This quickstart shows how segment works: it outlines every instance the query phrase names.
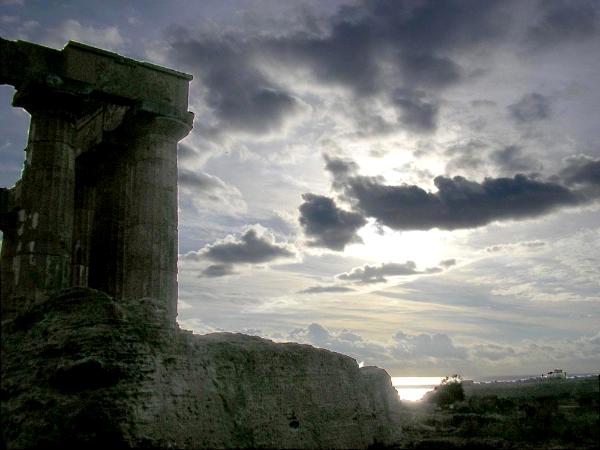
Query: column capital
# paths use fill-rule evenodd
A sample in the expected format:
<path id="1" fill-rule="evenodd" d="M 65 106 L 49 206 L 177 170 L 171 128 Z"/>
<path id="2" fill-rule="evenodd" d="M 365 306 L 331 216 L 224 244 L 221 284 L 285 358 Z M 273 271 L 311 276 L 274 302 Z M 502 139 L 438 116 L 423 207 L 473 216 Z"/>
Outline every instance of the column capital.
<path id="1" fill-rule="evenodd" d="M 32 84 L 20 87 L 14 95 L 12 104 L 16 107 L 21 107 L 33 115 L 38 112 L 50 111 L 59 113 L 75 118 L 89 109 L 92 103 L 85 95 L 69 90 L 65 90 L 58 88 L 53 88 L 46 86 Z"/>
<path id="2" fill-rule="evenodd" d="M 128 117 L 117 131 L 118 138 L 126 140 L 139 138 L 144 136 L 159 135 L 171 141 L 175 142 L 179 141 L 189 134 L 193 126 L 194 113 L 190 112 L 184 117 L 176 117 L 156 114 L 143 111 L 139 111 Z"/>

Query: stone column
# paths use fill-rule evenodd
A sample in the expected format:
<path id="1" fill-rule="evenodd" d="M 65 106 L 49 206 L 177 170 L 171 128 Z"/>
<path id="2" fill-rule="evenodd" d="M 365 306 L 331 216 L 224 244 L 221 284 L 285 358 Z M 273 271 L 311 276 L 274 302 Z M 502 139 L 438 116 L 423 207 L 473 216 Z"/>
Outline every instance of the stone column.
<path id="1" fill-rule="evenodd" d="M 124 218 L 122 259 L 121 274 L 122 285 L 118 289 L 118 297 L 129 299 L 152 297 L 165 306 L 168 319 L 174 323 L 177 313 L 177 143 L 192 129 L 190 124 L 171 118 L 144 114 L 137 117 L 134 124 L 126 127 L 131 136 L 127 139 L 128 147 L 123 164 L 125 169 L 121 182 L 119 209 L 123 212 L 119 215 Z"/>
<path id="2" fill-rule="evenodd" d="M 23 302 L 37 302 L 46 298 L 48 294 L 69 286 L 70 280 L 74 195 L 74 142 L 75 134 L 74 119 L 68 107 L 68 99 L 54 97 L 28 95 L 26 101 L 17 95 L 15 99 L 15 106 L 24 106 L 31 115 L 31 119 L 28 142 L 17 207 L 17 216 L 13 231 L 6 236 L 7 244 L 2 256 L 2 300 L 3 312 L 10 310 L 16 311 L 27 306 Z"/>

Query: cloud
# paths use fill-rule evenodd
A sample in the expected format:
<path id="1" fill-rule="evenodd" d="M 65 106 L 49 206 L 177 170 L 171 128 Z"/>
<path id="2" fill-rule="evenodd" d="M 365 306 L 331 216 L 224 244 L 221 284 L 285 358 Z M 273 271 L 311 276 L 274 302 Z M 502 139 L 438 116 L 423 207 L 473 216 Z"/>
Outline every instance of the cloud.
<path id="1" fill-rule="evenodd" d="M 0 5 L 7 6 L 11 5 L 22 6 L 24 5 L 24 0 L 0 0 Z"/>
<path id="2" fill-rule="evenodd" d="M 325 168 L 333 176 L 334 182 L 334 188 L 342 186 L 345 181 L 351 176 L 357 174 L 359 167 L 357 163 L 349 159 L 344 159 L 330 156 L 326 154 L 322 154 L 326 163 Z"/>
<path id="3" fill-rule="evenodd" d="M 399 123 L 411 130 L 417 132 L 429 132 L 434 131 L 437 125 L 438 104 L 433 100 L 427 99 L 424 93 L 420 91 L 410 91 L 403 89 L 396 91 L 393 101 L 401 112 Z"/>
<path id="4" fill-rule="evenodd" d="M 565 159 L 566 167 L 560 172 L 559 177 L 565 181 L 568 185 L 579 184 L 600 185 L 600 159 L 594 159 L 589 156 L 581 154 L 579 155 L 571 156 Z"/>
<path id="5" fill-rule="evenodd" d="M 489 253 L 493 253 L 513 251 L 521 249 L 532 250 L 539 249 L 546 246 L 547 244 L 546 242 L 539 240 L 535 240 L 533 241 L 526 241 L 515 243 L 500 244 L 491 246 L 485 248 L 485 251 Z"/>
<path id="6" fill-rule="evenodd" d="M 420 358 L 426 357 L 447 358 L 458 358 L 463 359 L 467 357 L 467 350 L 463 347 L 456 346 L 448 335 L 439 333 L 431 334 L 423 333 L 415 335 L 410 335 L 399 331 L 393 336 L 394 344 L 392 351 L 394 355 L 399 358 L 413 357 L 416 356 Z"/>
<path id="7" fill-rule="evenodd" d="M 197 251 L 188 252 L 179 258 L 183 261 L 210 261 L 216 263 L 204 268 L 201 273 L 201 277 L 219 277 L 234 274 L 234 267 L 240 265 L 248 265 L 268 263 L 278 260 L 290 259 L 295 257 L 295 252 L 289 244 L 276 242 L 272 233 L 259 224 L 249 228 L 240 236 L 230 235 L 223 239 L 207 246 Z"/>
<path id="8" fill-rule="evenodd" d="M 57 47 L 62 47 L 70 40 L 81 42 L 94 46 L 115 51 L 121 51 L 126 42 L 119 30 L 116 26 L 97 27 L 85 25 L 74 19 L 68 19 L 60 24 L 59 26 L 50 30 L 45 40 L 49 45 Z"/>
<path id="9" fill-rule="evenodd" d="M 351 5 L 340 6 L 335 13 L 322 19 L 319 26 L 306 25 L 304 29 L 252 32 L 247 30 L 207 31 L 194 33 L 183 27 L 171 27 L 167 35 L 169 49 L 166 53 L 171 63 L 193 73 L 200 82 L 204 101 L 216 120 L 211 129 L 220 136 L 226 131 L 239 131 L 259 135 L 281 129 L 285 122 L 302 109 L 302 101 L 294 94 L 305 88 L 342 87 L 357 105 L 378 100 L 396 108 L 400 116 L 399 124 L 409 131 L 428 133 L 436 129 L 439 104 L 438 91 L 463 81 L 465 71 L 458 62 L 463 51 L 496 41 L 506 31 L 505 10 L 501 1 L 446 0 L 441 4 L 432 0 L 418 2 L 386 0 L 371 1 L 363 0 Z M 398 127 L 397 123 L 377 117 L 373 132 Z M 295 79 L 300 75 L 303 81 L 299 87 Z M 291 75 L 281 76 L 287 70 Z"/>
<path id="10" fill-rule="evenodd" d="M 236 36 L 204 35 L 197 39 L 192 38 L 187 30 L 180 28 L 171 30 L 169 37 L 171 49 L 169 55 L 178 65 L 192 71 L 202 83 L 204 89 L 203 98 L 218 121 L 215 126 L 221 131 L 228 130 L 239 131 L 254 134 L 261 134 L 277 130 L 284 124 L 285 120 L 300 110 L 301 102 L 291 93 L 271 79 L 260 69 L 254 58 L 256 51 L 255 44 Z"/>
<path id="11" fill-rule="evenodd" d="M 178 186 L 181 197 L 180 202 L 183 206 L 190 203 L 194 205 L 196 209 L 204 213 L 208 211 L 221 214 L 228 213 L 234 215 L 245 211 L 247 206 L 239 189 L 226 183 L 218 177 L 206 173 L 200 170 L 190 170 L 180 165 L 178 169 Z M 184 161 L 189 147 L 183 145 L 184 157 Z"/>
<path id="12" fill-rule="evenodd" d="M 450 230 L 479 227 L 498 220 L 513 220 L 537 217 L 560 207 L 579 205 L 583 200 L 576 193 L 559 184 L 534 180 L 523 175 L 517 175 L 512 178 L 487 178 L 481 183 L 468 180 L 459 176 L 451 178 L 439 176 L 433 180 L 438 192 L 428 192 L 415 185 L 386 185 L 371 177 L 357 176 L 349 179 L 344 190 L 346 197 L 355 203 L 356 209 L 366 217 L 373 217 L 381 224 L 396 230 L 428 230 L 434 228 Z"/>
<path id="13" fill-rule="evenodd" d="M 361 283 L 374 283 L 387 282 L 386 276 L 403 276 L 429 274 L 438 273 L 455 265 L 456 259 L 448 259 L 440 262 L 438 266 L 428 268 L 422 271 L 417 270 L 415 262 L 411 261 L 407 261 L 404 263 L 384 263 L 378 266 L 366 265 L 354 268 L 348 272 L 340 274 L 336 276 L 339 280 L 348 281 L 353 281 Z"/>
<path id="14" fill-rule="evenodd" d="M 480 344 L 474 346 L 473 351 L 473 357 L 479 360 L 484 359 L 495 362 L 505 359 L 505 358 L 514 357 L 517 353 L 513 347 L 495 344 L 492 343 Z"/>
<path id="15" fill-rule="evenodd" d="M 351 292 L 355 290 L 348 287 L 342 286 L 338 286 L 332 285 L 334 286 L 313 286 L 299 291 L 299 293 L 304 294 L 309 294 L 330 293 L 338 293 Z"/>
<path id="16" fill-rule="evenodd" d="M 299 328 L 292 330 L 287 337 L 293 341 L 310 344 L 349 355 L 368 364 L 375 364 L 389 368 L 404 370 L 416 367 L 436 368 L 445 370 L 449 367 L 461 367 L 469 358 L 469 353 L 467 348 L 455 344 L 448 335 L 440 333 L 432 333 L 408 334 L 398 331 L 391 340 L 385 343 L 369 340 L 350 330 L 344 329 L 337 331 L 332 331 L 318 323 L 312 323 L 305 328 Z"/>
<path id="17" fill-rule="evenodd" d="M 594 35 L 598 30 L 598 21 L 600 6 L 596 0 L 581 0 L 575 1 L 555 0 L 542 2 L 538 4 L 541 10 L 539 21 L 530 27 L 527 32 L 527 40 L 535 47 L 549 47 L 565 41 L 573 41 L 587 39 Z"/>
<path id="18" fill-rule="evenodd" d="M 350 272 L 344 273 L 337 276 L 338 279 L 346 281 L 356 281 L 364 283 L 368 283 L 387 282 L 385 276 L 400 276 L 413 275 L 421 273 L 416 270 L 416 264 L 412 261 L 408 261 L 404 263 L 384 263 L 379 266 L 374 266 L 366 265 L 352 269 Z"/>
<path id="19" fill-rule="evenodd" d="M 509 173 L 521 173 L 538 168 L 532 159 L 523 155 L 523 148 L 516 145 L 509 145 L 491 153 L 491 158 L 502 172 Z"/>
<path id="20" fill-rule="evenodd" d="M 420 85 L 428 87 L 443 87 L 457 83 L 461 79 L 462 73 L 461 69 L 456 62 L 445 56 L 441 56 L 413 49 L 411 50 L 406 50 L 400 55 L 401 69 L 405 80 L 411 85 Z"/>
<path id="21" fill-rule="evenodd" d="M 483 165 L 484 150 L 488 147 L 485 143 L 475 140 L 469 140 L 469 141 L 452 145 L 445 150 L 445 154 L 451 157 L 446 166 L 446 172 L 451 173 L 455 173 L 456 171 L 473 170 L 477 169 Z"/>
<path id="22" fill-rule="evenodd" d="M 237 263 L 249 263 L 253 264 L 269 262 L 277 259 L 294 257 L 294 253 L 287 245 L 275 243 L 273 236 L 258 228 L 252 228 L 247 231 L 238 239 L 227 238 L 220 242 L 207 246 L 203 253 L 206 258 L 217 262 L 234 264 Z"/>
<path id="23" fill-rule="evenodd" d="M 529 123 L 538 121 L 550 117 L 551 111 L 550 100 L 546 97 L 538 93 L 525 94 L 519 101 L 508 106 L 509 113 L 514 120 L 519 123 Z"/>
<path id="24" fill-rule="evenodd" d="M 309 238 L 308 245 L 314 247 L 321 247 L 328 248 L 332 250 L 343 250 L 347 244 L 362 242 L 361 238 L 356 234 L 357 230 L 364 226 L 368 222 L 362 215 L 344 210 L 337 207 L 334 200 L 328 197 L 312 194 L 303 194 L 302 198 L 304 201 L 299 208 L 300 214 L 299 221 L 306 236 Z"/>
<path id="25" fill-rule="evenodd" d="M 203 277 L 213 278 L 226 276 L 235 274 L 236 272 L 234 270 L 233 265 L 227 264 L 214 264 L 216 265 L 211 265 L 203 269 L 200 276 Z"/>
<path id="26" fill-rule="evenodd" d="M 400 2 L 391 0 L 365 1 L 343 7 L 331 18 L 328 30 L 320 35 L 300 34 L 279 39 L 274 46 L 274 50 L 288 55 L 289 60 L 309 65 L 315 77 L 323 82 L 347 86 L 356 96 L 370 96 L 382 89 L 388 76 L 384 73 L 391 69 L 393 78 L 414 89 L 420 87 L 443 87 L 457 82 L 461 76 L 461 70 L 450 54 L 454 51 L 492 40 L 504 31 L 499 18 L 498 2 L 456 1 L 452 0 L 441 3 L 433 1 L 413 2 Z"/>

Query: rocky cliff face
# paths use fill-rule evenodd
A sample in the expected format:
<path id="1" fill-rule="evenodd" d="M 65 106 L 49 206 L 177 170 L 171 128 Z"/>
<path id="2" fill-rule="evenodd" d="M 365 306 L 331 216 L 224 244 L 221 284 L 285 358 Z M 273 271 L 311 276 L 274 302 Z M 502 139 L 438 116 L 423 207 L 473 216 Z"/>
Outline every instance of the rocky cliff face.
<path id="1" fill-rule="evenodd" d="M 165 312 L 149 299 L 122 305 L 100 292 L 89 289 L 71 289 L 15 318 L 2 324 L 1 413 L 3 441 L 7 448 L 66 445 L 93 446 L 107 448 L 118 446 L 194 448 L 365 448 L 372 445 L 391 445 L 399 439 L 399 400 L 386 371 L 372 367 L 359 369 L 354 359 L 340 354 L 299 344 L 278 344 L 264 339 L 237 334 L 221 333 L 198 336 L 169 326 Z"/>

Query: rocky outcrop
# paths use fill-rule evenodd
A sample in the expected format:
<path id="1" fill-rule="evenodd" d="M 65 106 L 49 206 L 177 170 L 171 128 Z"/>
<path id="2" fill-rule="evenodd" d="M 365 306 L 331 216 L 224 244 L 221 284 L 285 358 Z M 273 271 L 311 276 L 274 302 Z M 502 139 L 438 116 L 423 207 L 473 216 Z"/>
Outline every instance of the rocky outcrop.
<path id="1" fill-rule="evenodd" d="M 111 447 L 239 448 L 364 448 L 375 445 L 392 445 L 399 437 L 399 400 L 386 371 L 372 367 L 359 369 L 354 359 L 334 352 L 293 343 L 282 344 L 241 334 L 220 333 L 198 336 L 171 326 L 161 305 L 149 299 L 118 303 L 100 291 L 81 288 L 66 291 L 2 324 L 1 411 L 3 441 L 7 448 L 50 446 Z"/>

